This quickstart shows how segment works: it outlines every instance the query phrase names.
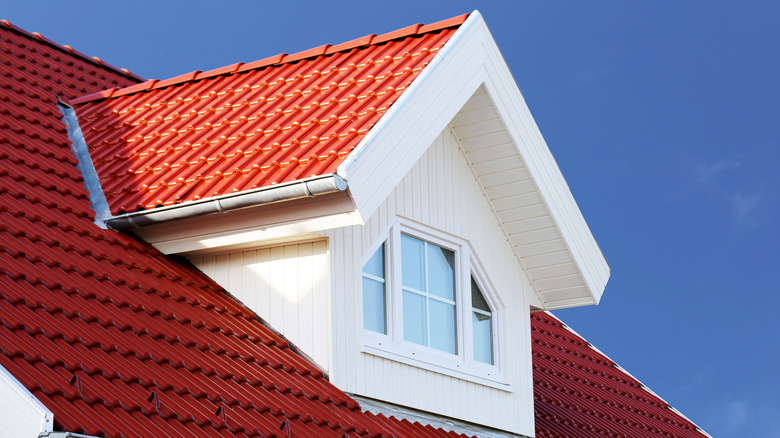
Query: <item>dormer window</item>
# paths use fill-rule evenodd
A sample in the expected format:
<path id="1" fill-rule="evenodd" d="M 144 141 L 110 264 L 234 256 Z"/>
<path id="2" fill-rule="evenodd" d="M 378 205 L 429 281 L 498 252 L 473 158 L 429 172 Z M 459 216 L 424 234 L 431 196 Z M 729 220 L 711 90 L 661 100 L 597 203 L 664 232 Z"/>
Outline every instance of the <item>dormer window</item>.
<path id="1" fill-rule="evenodd" d="M 364 351 L 425 368 L 431 368 L 461 377 L 465 374 L 471 377 L 500 380 L 496 347 L 496 303 L 468 243 L 455 237 L 404 221 L 391 227 L 381 243 L 370 252 L 362 265 Z"/>

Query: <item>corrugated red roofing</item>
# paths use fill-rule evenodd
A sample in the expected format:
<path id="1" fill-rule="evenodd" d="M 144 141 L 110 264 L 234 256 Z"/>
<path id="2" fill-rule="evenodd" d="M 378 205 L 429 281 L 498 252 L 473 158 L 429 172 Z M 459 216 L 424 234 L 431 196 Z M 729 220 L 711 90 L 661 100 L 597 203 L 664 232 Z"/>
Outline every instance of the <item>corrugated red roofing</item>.
<path id="1" fill-rule="evenodd" d="M 657 438 L 661 436 L 671 438 L 703 438 L 707 437 L 694 424 L 675 411 L 664 401 L 594 348 L 585 340 L 565 327 L 557 318 L 547 313 L 533 313 L 532 318 L 532 339 L 535 412 L 537 438 Z"/>
<path id="2" fill-rule="evenodd" d="M 239 63 L 209 72 L 194 72 L 164 81 L 152 80 L 126 89 L 113 89 L 75 100 L 77 114 L 112 213 L 128 212 L 232 193 L 335 172 L 338 166 L 440 50 L 468 15 L 464 15 L 427 26 L 417 25 L 379 36 L 373 35 L 335 46 L 327 45 L 292 55 L 281 55 L 248 64 Z"/>
<path id="3" fill-rule="evenodd" d="M 290 346 L 203 274 L 124 234 L 98 228 L 57 109 L 55 95 L 71 98 L 109 87 L 132 85 L 136 79 L 6 24 L 0 28 L 0 363 L 54 413 L 56 429 L 109 437 L 132 436 L 284 436 L 279 424 L 287 420 L 294 437 L 415 437 L 454 437 L 460 435 L 361 412 L 356 402 L 330 384 L 320 371 L 297 355 Z"/>

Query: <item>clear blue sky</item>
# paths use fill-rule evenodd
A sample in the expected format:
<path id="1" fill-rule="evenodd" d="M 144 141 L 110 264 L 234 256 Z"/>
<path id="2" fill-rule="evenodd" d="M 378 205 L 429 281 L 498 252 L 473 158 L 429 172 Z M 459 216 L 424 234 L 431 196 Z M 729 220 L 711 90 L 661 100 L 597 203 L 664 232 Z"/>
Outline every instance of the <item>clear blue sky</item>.
<path id="1" fill-rule="evenodd" d="M 229 2 L 10 2 L 2 7 L 3 19 L 148 78 L 165 78 L 322 45 L 393 30 L 417 22 L 429 23 L 477 9 L 483 14 L 595 236 L 612 267 L 612 276 L 600 306 L 556 312 L 565 322 L 715 437 L 780 437 L 780 331 L 776 317 L 780 302 L 780 231 L 780 57 L 780 8 L 767 1 L 600 1 L 393 1 L 380 2 Z"/>

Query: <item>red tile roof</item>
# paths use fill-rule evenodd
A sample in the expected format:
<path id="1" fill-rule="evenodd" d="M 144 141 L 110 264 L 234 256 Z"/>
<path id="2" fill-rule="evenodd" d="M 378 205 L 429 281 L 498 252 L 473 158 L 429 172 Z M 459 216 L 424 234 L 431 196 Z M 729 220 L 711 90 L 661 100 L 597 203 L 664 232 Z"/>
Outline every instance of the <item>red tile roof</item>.
<path id="1" fill-rule="evenodd" d="M 547 313 L 533 313 L 532 317 L 533 367 L 536 428 L 537 438 L 646 438 L 703 438 L 708 437 L 693 424 L 582 338 L 564 326 L 557 318 Z"/>
<path id="2" fill-rule="evenodd" d="M 321 372 L 294 352 L 288 344 L 203 274 L 122 233 L 98 229 L 56 105 L 56 95 L 71 98 L 109 87 L 132 85 L 136 78 L 5 24 L 0 31 L 0 363 L 54 413 L 56 429 L 107 437 L 136 436 L 279 436 L 282 421 L 288 421 L 294 437 L 354 437 L 401 436 L 454 437 L 459 435 L 361 412 L 356 402 L 329 383 Z"/>
<path id="3" fill-rule="evenodd" d="M 457 434 L 360 412 L 355 402 L 328 382 L 321 372 L 295 354 L 290 345 L 201 273 L 126 235 L 97 227 L 57 109 L 55 95 L 72 98 L 109 87 L 124 87 L 139 81 L 136 77 L 0 21 L 0 323 L 0 363 L 53 412 L 58 430 L 107 436 L 280 436 L 279 425 L 287 420 L 295 437 L 358 436 L 453 437 Z M 537 437 L 703 437 L 696 427 L 548 313 L 532 315 L 534 382 Z M 225 85 L 235 77 L 223 76 Z"/>
<path id="4" fill-rule="evenodd" d="M 335 46 L 327 45 L 292 55 L 280 55 L 248 64 L 240 63 L 208 72 L 194 72 L 164 81 L 151 80 L 125 89 L 111 89 L 73 101 L 109 206 L 113 214 L 151 208 L 237 192 L 332 173 L 440 50 L 468 15 L 464 15 L 430 25 L 415 25 L 380 36 L 372 35 Z"/>

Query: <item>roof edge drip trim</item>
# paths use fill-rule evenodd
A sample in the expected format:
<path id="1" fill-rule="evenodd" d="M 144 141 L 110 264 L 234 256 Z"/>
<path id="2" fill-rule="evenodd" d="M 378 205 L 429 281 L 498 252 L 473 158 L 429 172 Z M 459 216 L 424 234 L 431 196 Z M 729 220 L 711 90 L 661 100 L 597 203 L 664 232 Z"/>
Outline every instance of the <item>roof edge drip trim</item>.
<path id="1" fill-rule="evenodd" d="M 169 206 L 112 216 L 105 219 L 105 223 L 114 230 L 121 231 L 181 219 L 216 213 L 224 213 L 234 210 L 293 200 L 318 196 L 345 191 L 348 185 L 346 180 L 335 174 L 328 174 L 268 187 L 263 187 L 252 190 Z"/>
<path id="2" fill-rule="evenodd" d="M 95 222 L 101 229 L 106 229 L 105 219 L 111 216 L 110 210 L 100 183 L 100 180 L 93 164 L 85 139 L 78 123 L 77 116 L 74 109 L 69 105 L 60 100 L 58 103 L 58 108 L 63 117 L 63 121 L 66 126 L 67 133 L 71 144 L 71 148 L 78 161 L 77 168 L 81 173 L 84 181 L 84 185 L 88 192 L 91 207 L 95 213 Z"/>

